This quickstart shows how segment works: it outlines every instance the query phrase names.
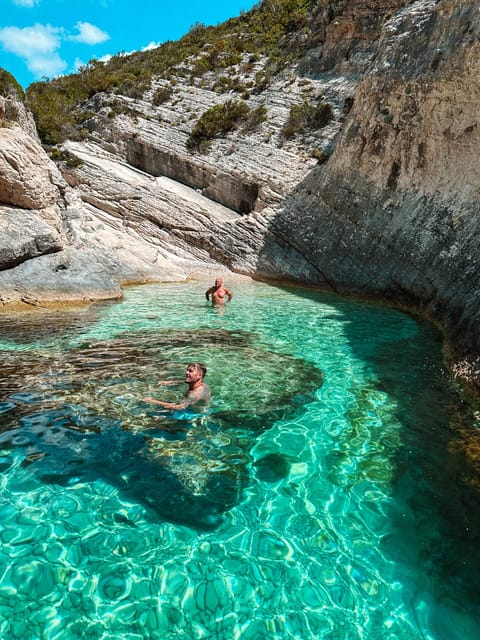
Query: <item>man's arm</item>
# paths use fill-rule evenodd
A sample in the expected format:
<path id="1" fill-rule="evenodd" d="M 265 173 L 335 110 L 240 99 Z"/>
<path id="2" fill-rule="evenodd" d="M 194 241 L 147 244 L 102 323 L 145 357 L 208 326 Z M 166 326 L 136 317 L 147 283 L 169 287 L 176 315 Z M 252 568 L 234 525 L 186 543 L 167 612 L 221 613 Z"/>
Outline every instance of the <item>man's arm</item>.
<path id="1" fill-rule="evenodd" d="M 178 403 L 168 402 L 157 400 L 155 398 L 149 397 L 143 398 L 143 401 L 155 404 L 167 409 L 174 410 L 180 410 L 185 409 L 189 406 L 198 402 L 208 402 L 210 399 L 210 389 L 208 385 L 204 384 L 199 388 L 188 392 L 184 400 Z"/>
<path id="2" fill-rule="evenodd" d="M 158 405 L 164 408 L 173 410 L 182 409 L 186 408 L 187 404 L 186 400 L 180 403 L 176 403 L 168 402 L 157 400 L 151 397 L 144 397 L 143 401 Z"/>
<path id="3" fill-rule="evenodd" d="M 212 292 L 213 294 L 213 287 L 209 288 L 205 293 L 205 294 L 207 301 L 209 300 L 209 296 Z"/>
<path id="4" fill-rule="evenodd" d="M 225 292 L 228 297 L 228 302 L 230 302 L 232 300 L 233 296 L 233 294 L 229 289 L 225 288 L 224 287 Z"/>

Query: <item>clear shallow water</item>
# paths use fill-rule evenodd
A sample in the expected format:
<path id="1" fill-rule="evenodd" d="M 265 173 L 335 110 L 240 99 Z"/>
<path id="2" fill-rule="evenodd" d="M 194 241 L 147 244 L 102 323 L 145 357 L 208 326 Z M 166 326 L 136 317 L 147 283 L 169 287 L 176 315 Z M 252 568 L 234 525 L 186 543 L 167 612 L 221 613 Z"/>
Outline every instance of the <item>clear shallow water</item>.
<path id="1" fill-rule="evenodd" d="M 470 640 L 480 637 L 480 587 L 478 421 L 442 368 L 440 338 L 432 328 L 398 312 L 298 289 L 281 289 L 257 283 L 234 285 L 235 300 L 221 314 L 204 303 L 205 283 L 131 288 L 122 303 L 103 304 L 81 313 L 0 317 L 0 359 L 3 375 L 0 385 L 0 638 L 40 639 L 235 638 Z M 156 380 L 182 376 L 189 360 L 205 361 L 214 400 L 209 416 L 171 414 L 141 402 L 146 395 L 177 399 L 182 389 L 158 388 Z"/>

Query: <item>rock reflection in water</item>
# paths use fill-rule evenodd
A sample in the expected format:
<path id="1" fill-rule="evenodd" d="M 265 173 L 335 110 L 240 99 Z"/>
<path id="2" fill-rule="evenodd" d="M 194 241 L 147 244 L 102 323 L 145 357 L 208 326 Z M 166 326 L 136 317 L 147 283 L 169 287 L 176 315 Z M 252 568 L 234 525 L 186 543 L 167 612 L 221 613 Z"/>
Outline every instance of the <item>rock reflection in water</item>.
<path id="1" fill-rule="evenodd" d="M 80 479 L 91 482 L 102 478 L 113 485 L 129 500 L 140 503 L 158 517 L 203 529 L 219 526 L 222 514 L 239 502 L 248 479 L 249 452 L 259 431 L 269 428 L 275 420 L 292 416 L 322 383 L 321 371 L 298 359 L 266 350 L 255 344 L 255 336 L 248 333 L 220 330 L 180 331 L 124 335 L 108 341 L 90 342 L 69 351 L 3 352 L 0 357 L 5 376 L 0 383 L 0 427 L 2 448 L 22 452 L 23 464 L 42 481 L 63 484 Z M 207 363 L 214 401 L 209 415 L 181 414 L 156 409 L 140 400 L 148 395 L 172 399 L 184 389 L 158 388 L 157 380 L 183 376 L 185 364 L 191 360 L 201 360 Z M 239 387 L 239 372 L 244 383 Z"/>

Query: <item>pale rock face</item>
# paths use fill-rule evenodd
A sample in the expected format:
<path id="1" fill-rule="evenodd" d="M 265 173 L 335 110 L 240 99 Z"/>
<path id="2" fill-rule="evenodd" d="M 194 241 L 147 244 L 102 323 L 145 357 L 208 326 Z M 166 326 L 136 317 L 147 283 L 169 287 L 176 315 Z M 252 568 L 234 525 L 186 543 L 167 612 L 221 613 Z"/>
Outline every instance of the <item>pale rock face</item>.
<path id="1" fill-rule="evenodd" d="M 57 203 L 61 198 L 60 187 L 64 182 L 55 164 L 49 160 L 39 143 L 18 127 L 14 126 L 13 128 L 0 128 L 0 204 L 16 206 L 26 209 L 40 209 Z"/>
<path id="2" fill-rule="evenodd" d="M 273 230 L 290 240 L 298 251 L 308 256 L 319 273 L 317 281 L 338 291 L 376 297 L 419 311 L 442 326 L 455 353 L 457 371 L 465 378 L 480 380 L 480 296 L 478 240 L 480 236 L 480 183 L 478 106 L 480 99 L 480 7 L 474 1 L 423 0 L 409 4 L 386 23 L 379 44 L 375 63 L 359 84 L 351 112 L 329 162 L 312 173 L 273 223 Z M 303 211 L 303 226 L 295 225 L 299 211 Z"/>
<path id="3" fill-rule="evenodd" d="M 0 303 L 11 307 L 24 306 L 35 307 L 54 302 L 55 305 L 88 303 L 105 299 L 121 298 L 122 292 L 118 279 L 113 275 L 108 275 L 95 253 L 90 251 L 78 251 L 68 248 L 63 251 L 49 255 L 42 255 L 34 259 L 24 261 L 15 269 L 0 271 Z"/>
<path id="4" fill-rule="evenodd" d="M 11 90 L 6 96 L 0 96 L 0 106 L 3 100 L 4 113 L 3 115 L 5 127 L 12 127 L 14 122 L 19 126 L 21 130 L 27 134 L 37 142 L 40 143 L 40 139 L 36 127 L 35 121 L 32 114 L 27 108 L 15 90 Z"/>
<path id="5" fill-rule="evenodd" d="M 25 261 L 46 254 L 60 251 L 64 243 L 62 220 L 62 192 L 67 186 L 55 164 L 51 162 L 39 143 L 16 125 L 12 127 L 0 127 L 0 269 L 13 269 Z"/>

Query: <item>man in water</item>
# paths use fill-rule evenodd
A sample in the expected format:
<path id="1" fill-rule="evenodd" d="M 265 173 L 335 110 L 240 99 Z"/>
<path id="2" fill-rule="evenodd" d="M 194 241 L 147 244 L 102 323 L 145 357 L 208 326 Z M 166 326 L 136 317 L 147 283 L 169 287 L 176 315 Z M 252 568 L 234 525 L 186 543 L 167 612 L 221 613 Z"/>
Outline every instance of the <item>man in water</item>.
<path id="1" fill-rule="evenodd" d="M 215 280 L 215 284 L 205 292 L 206 299 L 209 300 L 211 295 L 212 305 L 215 306 L 224 305 L 226 296 L 228 298 L 228 302 L 230 302 L 233 296 L 232 292 L 230 290 L 223 286 L 223 280 L 218 276 Z"/>
<path id="2" fill-rule="evenodd" d="M 162 406 L 164 408 L 174 410 L 181 410 L 187 408 L 188 406 L 201 404 L 206 405 L 210 400 L 211 394 L 209 385 L 202 381 L 207 372 L 206 366 L 202 363 L 190 363 L 187 367 L 184 381 L 188 386 L 188 390 L 183 401 L 176 403 L 161 401 L 155 399 L 151 397 L 147 397 L 143 399 L 144 401 Z M 177 381 L 160 381 L 159 385 L 176 385 Z"/>

